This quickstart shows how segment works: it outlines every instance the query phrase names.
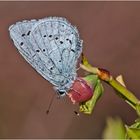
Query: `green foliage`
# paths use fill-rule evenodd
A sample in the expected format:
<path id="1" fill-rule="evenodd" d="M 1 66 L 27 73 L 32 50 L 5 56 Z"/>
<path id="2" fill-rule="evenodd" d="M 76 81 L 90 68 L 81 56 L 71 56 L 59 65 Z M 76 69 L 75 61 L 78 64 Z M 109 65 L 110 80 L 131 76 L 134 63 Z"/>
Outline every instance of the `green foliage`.
<path id="1" fill-rule="evenodd" d="M 111 118 L 108 118 L 107 120 L 107 124 L 103 132 L 103 138 L 106 139 L 140 139 L 140 118 L 135 121 L 135 123 L 130 126 L 124 125 L 124 124 L 121 119 L 117 118 L 115 119 Z"/>
<path id="2" fill-rule="evenodd" d="M 136 120 L 135 123 L 130 126 L 125 125 L 126 129 L 126 138 L 129 139 L 140 139 L 140 118 Z"/>
<path id="3" fill-rule="evenodd" d="M 123 122 L 120 120 L 122 119 L 116 118 L 117 119 L 109 118 L 107 120 L 107 126 L 106 126 L 104 131 L 103 134 L 103 138 L 106 139 L 124 139 L 125 137 L 125 128 Z"/>

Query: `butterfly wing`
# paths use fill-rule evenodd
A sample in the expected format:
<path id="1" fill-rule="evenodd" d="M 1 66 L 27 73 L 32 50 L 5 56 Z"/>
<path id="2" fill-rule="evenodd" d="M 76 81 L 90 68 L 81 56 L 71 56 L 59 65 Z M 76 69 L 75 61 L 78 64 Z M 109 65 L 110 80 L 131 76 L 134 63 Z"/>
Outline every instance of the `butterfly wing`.
<path id="1" fill-rule="evenodd" d="M 16 47 L 24 58 L 32 65 L 35 70 L 39 73 L 47 80 L 54 85 L 57 89 L 62 90 L 67 90 L 72 84 L 72 83 L 76 76 L 76 68 L 77 60 L 82 50 L 82 42 L 79 38 L 79 35 L 77 29 L 70 24 L 67 20 L 63 18 L 53 17 L 48 17 L 50 18 L 46 18 L 38 20 L 39 21 L 34 20 L 28 21 L 18 22 L 14 25 L 10 26 L 9 31 L 10 31 L 10 35 Z"/>

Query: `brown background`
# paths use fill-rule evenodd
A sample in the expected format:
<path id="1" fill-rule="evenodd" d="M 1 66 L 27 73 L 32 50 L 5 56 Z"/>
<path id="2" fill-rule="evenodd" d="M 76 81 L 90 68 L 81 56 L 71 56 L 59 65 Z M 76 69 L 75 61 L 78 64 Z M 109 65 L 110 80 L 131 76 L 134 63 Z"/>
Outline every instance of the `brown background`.
<path id="1" fill-rule="evenodd" d="M 115 95 L 113 90 L 109 86 L 104 83 L 105 87 L 105 92 L 95 109 L 93 114 L 89 116 L 81 114 L 80 117 L 75 116 L 73 110 L 78 108 L 78 106 L 74 106 L 66 97 L 61 100 L 55 99 L 49 115 L 44 114 L 47 108 L 54 91 L 51 84 L 45 80 L 31 68 L 19 54 L 14 47 L 12 41 L 9 39 L 8 26 L 18 21 L 25 19 L 42 18 L 48 16 L 59 16 L 66 17 L 70 22 L 78 27 L 81 37 L 84 41 L 84 52 L 85 54 L 93 65 L 105 68 L 111 71 L 114 76 L 116 76 L 121 73 L 124 77 L 127 86 L 139 97 L 140 85 L 139 86 L 140 80 L 140 35 L 140 2 L 0 2 L 0 138 L 101 138 L 102 132 L 105 125 L 105 121 L 108 116 L 120 116 L 126 124 L 131 124 L 136 117 L 135 111 Z M 80 75 L 84 72 L 80 71 Z"/>

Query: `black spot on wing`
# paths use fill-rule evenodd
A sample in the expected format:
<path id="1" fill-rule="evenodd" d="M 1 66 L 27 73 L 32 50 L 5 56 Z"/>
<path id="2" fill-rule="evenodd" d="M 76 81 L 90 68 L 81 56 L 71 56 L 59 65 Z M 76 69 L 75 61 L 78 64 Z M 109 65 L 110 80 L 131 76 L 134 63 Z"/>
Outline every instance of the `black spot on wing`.
<path id="1" fill-rule="evenodd" d="M 53 35 L 49 35 L 50 39 L 52 36 Z"/>
<path id="2" fill-rule="evenodd" d="M 21 47 L 24 43 L 22 42 L 20 43 Z"/>
<path id="3" fill-rule="evenodd" d="M 72 46 L 72 41 L 70 40 L 69 41 L 69 42 Z"/>
<path id="4" fill-rule="evenodd" d="M 40 52 L 40 50 L 36 50 L 36 52 Z"/>
<path id="5" fill-rule="evenodd" d="M 22 34 L 22 37 L 26 36 L 24 35 L 26 34 Z"/>
<path id="6" fill-rule="evenodd" d="M 30 35 L 31 31 L 28 31 L 27 35 Z"/>
<path id="7" fill-rule="evenodd" d="M 60 44 L 63 44 L 63 41 L 60 41 Z"/>
<path id="8" fill-rule="evenodd" d="M 75 50 L 71 49 L 71 51 L 75 53 Z"/>

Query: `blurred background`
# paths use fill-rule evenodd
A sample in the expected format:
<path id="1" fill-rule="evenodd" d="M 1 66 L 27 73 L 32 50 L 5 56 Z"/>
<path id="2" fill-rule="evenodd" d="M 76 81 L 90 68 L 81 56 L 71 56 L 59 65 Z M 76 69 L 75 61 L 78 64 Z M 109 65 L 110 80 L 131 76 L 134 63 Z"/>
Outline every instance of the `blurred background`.
<path id="1" fill-rule="evenodd" d="M 114 117 L 119 116 L 126 124 L 130 125 L 137 117 L 134 110 L 116 95 L 113 89 L 104 82 L 105 91 L 97 105 L 92 115 L 86 115 L 82 114 L 78 117 L 73 112 L 74 110 L 78 110 L 78 105 L 73 105 L 67 97 L 59 100 L 55 98 L 53 105 L 48 115 L 45 114 L 52 96 L 55 94 L 51 84 L 40 76 L 22 57 L 17 51 L 9 37 L 8 27 L 12 24 L 18 21 L 43 18 L 47 16 L 60 16 L 65 17 L 74 25 L 76 25 L 80 33 L 80 37 L 84 40 L 84 52 L 89 61 L 92 65 L 108 69 L 115 77 L 120 74 L 123 75 L 127 88 L 134 92 L 136 96 L 140 98 L 139 90 L 140 91 L 140 43 L 140 2 L 63 2 L 49 2 L 0 2 L 0 138 L 84 138 L 102 138 L 102 132 L 106 124 L 106 120 L 109 116 Z M 85 73 L 81 70 L 79 70 L 79 75 L 83 75 Z"/>

